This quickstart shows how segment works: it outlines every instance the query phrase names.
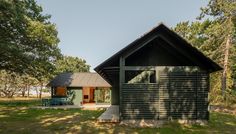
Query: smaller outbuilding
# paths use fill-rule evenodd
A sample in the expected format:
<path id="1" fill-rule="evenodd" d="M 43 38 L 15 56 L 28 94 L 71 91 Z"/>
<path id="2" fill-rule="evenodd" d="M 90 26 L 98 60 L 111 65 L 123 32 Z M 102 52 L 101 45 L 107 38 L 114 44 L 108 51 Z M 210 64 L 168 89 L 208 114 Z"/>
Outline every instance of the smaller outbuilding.
<path id="1" fill-rule="evenodd" d="M 108 83 L 99 75 L 96 73 L 85 72 L 81 73 L 63 73 L 56 76 L 53 80 L 49 81 L 51 82 L 47 85 L 51 87 L 51 97 L 54 98 L 66 98 L 67 100 L 71 100 L 72 104 L 82 106 L 80 105 L 87 104 L 110 103 L 111 95 L 110 96 L 111 91 L 110 84 Z"/>

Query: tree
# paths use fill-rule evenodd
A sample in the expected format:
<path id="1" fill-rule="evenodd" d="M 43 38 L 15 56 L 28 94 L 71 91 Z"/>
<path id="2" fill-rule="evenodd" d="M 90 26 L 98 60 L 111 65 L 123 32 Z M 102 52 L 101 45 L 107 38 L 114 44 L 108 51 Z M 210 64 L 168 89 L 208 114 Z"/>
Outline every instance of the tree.
<path id="1" fill-rule="evenodd" d="M 0 0 L 0 70 L 1 72 L 0 76 L 2 80 L 0 86 L 1 93 L 10 94 L 6 96 L 14 95 L 15 92 L 21 91 L 21 92 L 24 97 L 27 90 L 29 95 L 29 89 L 31 85 L 40 85 L 39 95 L 40 99 L 42 94 L 42 89 L 45 83 L 54 76 L 56 71 L 57 74 L 63 72 L 85 72 L 89 71 L 89 65 L 86 64 L 86 61 L 76 57 L 66 56 L 62 57 L 60 50 L 57 45 L 59 41 L 55 24 L 50 22 L 50 15 L 42 15 L 42 7 L 38 5 L 35 0 Z"/>
<path id="2" fill-rule="evenodd" d="M 55 74 L 59 74 L 65 72 L 89 72 L 89 68 L 91 67 L 87 64 L 86 65 L 86 61 L 77 57 L 67 56 L 62 56 L 64 57 L 58 60 L 57 61 L 55 65 L 56 67 Z"/>
<path id="3" fill-rule="evenodd" d="M 55 25 L 49 22 L 50 16 L 48 15 L 42 15 L 42 8 L 33 0 L 1 0 L 0 3 L 0 70 L 5 70 L 17 73 L 24 74 L 35 74 L 38 70 L 38 64 L 52 64 L 60 55 L 60 51 L 57 45 L 59 41 L 57 37 L 57 31 Z"/>
<path id="4" fill-rule="evenodd" d="M 23 88 L 21 89 L 22 97 L 25 97 L 27 95 L 28 98 L 30 95 L 30 88 L 32 88 L 32 87 L 37 85 L 38 81 L 34 78 L 28 75 L 24 75 L 20 76 L 20 78 L 21 82 L 22 80 Z"/>
<path id="5" fill-rule="evenodd" d="M 235 58 L 235 45 L 236 29 L 235 31 L 236 25 L 236 0 L 210 0 L 208 6 L 204 8 L 201 8 L 202 12 L 200 16 L 199 15 L 199 19 L 201 19 L 208 16 L 214 17 L 215 22 L 218 23 L 214 29 L 215 30 L 221 30 L 217 32 L 222 33 L 217 37 L 221 39 L 220 49 L 221 48 L 223 48 L 223 69 L 221 87 L 222 91 L 222 95 L 225 99 L 225 92 L 228 87 L 227 86 L 227 73 L 230 67 L 230 57 L 234 57 Z M 234 65 L 236 59 L 233 59 L 235 61 L 232 61 Z M 230 53 L 234 55 L 231 56 Z"/>
<path id="6" fill-rule="evenodd" d="M 9 74 L 13 73 L 17 73 L 17 75 L 22 75 L 35 78 L 39 81 L 40 85 L 44 85 L 42 83 L 49 78 L 55 69 L 55 63 L 57 59 L 61 57 L 60 50 L 57 45 L 59 41 L 57 34 L 56 26 L 49 21 L 50 17 L 49 15 L 42 15 L 42 8 L 33 0 L 1 0 L 0 3 L 0 70 L 5 70 Z"/>
<path id="7" fill-rule="evenodd" d="M 182 22 L 178 23 L 174 29 L 178 34 L 187 40 L 197 48 L 199 49 L 208 56 L 210 56 L 210 54 L 205 51 L 204 52 L 205 46 L 205 40 L 206 42 L 209 38 L 207 34 L 206 36 L 207 30 L 210 26 L 211 26 L 213 22 L 208 19 L 202 22 L 197 21 L 190 23 L 189 21 L 185 22 Z"/>
<path id="8" fill-rule="evenodd" d="M 10 98 L 18 92 L 20 92 L 22 90 L 23 86 L 22 82 L 19 76 L 15 73 L 11 73 L 4 71 L 0 71 L 0 92 L 6 97 Z"/>
<path id="9" fill-rule="evenodd" d="M 235 64 L 236 66 L 236 56 L 235 33 L 236 20 L 235 22 L 236 14 L 236 0 L 210 0 L 206 8 L 201 8 L 202 12 L 196 21 L 191 23 L 187 22 L 182 22 L 177 25 L 174 30 L 186 39 L 206 55 L 215 61 L 224 68 L 221 76 L 219 72 L 211 75 L 211 86 L 210 99 L 214 102 L 221 102 L 226 99 L 230 100 L 234 99 L 236 95 L 233 89 L 233 82 L 236 78 L 234 74 L 236 73 Z M 219 91 L 221 87 L 221 92 Z"/>

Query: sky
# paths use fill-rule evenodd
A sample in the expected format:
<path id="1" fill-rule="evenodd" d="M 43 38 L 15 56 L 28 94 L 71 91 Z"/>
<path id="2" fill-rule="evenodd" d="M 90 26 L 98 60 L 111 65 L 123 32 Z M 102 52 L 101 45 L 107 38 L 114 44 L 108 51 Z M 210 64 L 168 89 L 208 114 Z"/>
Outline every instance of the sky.
<path id="1" fill-rule="evenodd" d="M 91 67 L 90 71 L 92 71 L 95 67 L 127 45 L 157 25 L 161 22 L 169 27 L 173 27 L 178 23 L 184 21 L 194 21 L 196 17 L 200 14 L 200 7 L 206 6 L 208 2 L 207 0 L 115 0 L 43 0 L 37 0 L 37 3 L 43 7 L 43 13 L 52 15 L 51 22 L 56 24 L 58 32 L 58 36 L 60 40 L 59 47 L 64 55 L 76 56 L 86 60 Z"/>

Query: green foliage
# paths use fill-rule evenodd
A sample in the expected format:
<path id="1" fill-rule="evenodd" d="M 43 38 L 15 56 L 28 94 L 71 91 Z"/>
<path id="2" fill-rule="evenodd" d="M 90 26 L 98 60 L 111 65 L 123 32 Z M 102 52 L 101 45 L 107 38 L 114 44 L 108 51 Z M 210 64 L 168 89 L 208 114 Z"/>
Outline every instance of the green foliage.
<path id="1" fill-rule="evenodd" d="M 188 21 L 186 22 L 182 22 L 176 25 L 176 27 L 174 29 L 178 34 L 187 40 L 196 47 L 201 50 L 205 41 L 209 39 L 210 38 L 206 35 L 206 31 L 207 29 L 212 23 L 213 22 L 208 19 L 203 22 L 195 21 L 197 22 L 192 22 L 191 25 Z"/>
<path id="2" fill-rule="evenodd" d="M 99 88 L 95 90 L 95 101 L 98 103 L 111 103 L 111 93 L 110 95 L 111 90 L 108 88 Z"/>
<path id="3" fill-rule="evenodd" d="M 24 75 L 20 76 L 19 74 L 12 72 L 8 72 L 4 70 L 1 70 L 0 73 L 0 94 L 4 97 L 8 97 L 8 98 L 12 97 L 16 94 L 22 93 L 20 94 L 24 97 L 25 96 L 27 91 L 29 90 L 30 86 L 39 84 L 38 83 L 38 81 L 34 78 L 27 75 Z"/>
<path id="4" fill-rule="evenodd" d="M 236 101 L 235 91 L 233 88 L 233 83 L 236 82 L 236 44 L 235 40 L 236 34 L 236 0 L 210 0 L 207 7 L 201 8 L 202 12 L 198 18 L 199 20 L 191 23 L 187 22 L 182 22 L 176 25 L 174 29 L 179 35 L 183 37 L 202 52 L 220 65 L 226 69 L 226 74 L 225 78 L 226 80 L 226 84 L 225 95 L 225 99 L 222 95 L 222 83 L 224 83 L 222 79 L 223 75 L 219 72 L 212 74 L 210 84 L 211 88 L 210 95 L 210 101 L 214 103 L 220 103 L 224 102 L 229 104 L 230 103 L 235 103 Z M 229 62 L 225 63 L 226 48 L 226 44 L 227 40 L 230 40 L 229 55 L 228 61 Z M 227 65 L 227 68 L 224 66 Z"/>
<path id="5" fill-rule="evenodd" d="M 60 51 L 57 45 L 59 41 L 57 37 L 57 31 L 55 25 L 49 22 L 50 16 L 42 14 L 42 8 L 33 0 L 20 0 L 22 1 L 14 0 L 1 0 L 0 3 L 0 70 L 5 70 L 17 73 L 24 74 L 28 74 L 41 77 L 43 75 L 45 75 L 45 70 L 53 70 L 53 63 L 60 55 Z"/>
<path id="6" fill-rule="evenodd" d="M 14 83 L 5 79 L 5 85 L 15 85 L 15 88 L 8 88 L 12 90 L 18 87 L 18 91 L 19 90 L 23 89 L 17 85 L 22 85 L 23 78 L 27 77 L 31 77 L 35 78 L 39 82 L 42 88 L 43 83 L 49 79 L 53 73 L 55 69 L 54 65 L 57 59 L 61 57 L 60 50 L 57 45 L 59 41 L 57 34 L 56 26 L 49 21 L 50 17 L 49 15 L 42 15 L 42 7 L 38 5 L 35 0 L 0 0 L 0 69 L 7 73 L 1 73 L 1 76 L 13 80 Z M 5 92 L 7 86 L 2 85 L 0 90 Z M 14 79 L 11 76 L 14 74 L 16 77 Z M 17 77 L 18 79 L 14 81 Z"/>
<path id="7" fill-rule="evenodd" d="M 207 6 L 208 7 L 205 7 L 201 8 L 201 12 L 202 11 L 199 17 L 197 18 L 200 19 L 201 19 L 205 17 L 209 16 L 216 17 L 213 19 L 216 19 L 218 21 L 224 21 L 228 19 L 229 18 L 235 18 L 236 6 L 236 1 L 234 0 L 210 0 Z"/>
<path id="8" fill-rule="evenodd" d="M 13 95 L 17 92 L 22 92 L 22 96 L 24 96 L 25 92 L 28 91 L 31 85 L 41 86 L 39 95 L 40 97 L 43 89 L 42 87 L 56 74 L 63 72 L 85 72 L 89 71 L 89 65 L 87 65 L 85 60 L 80 59 L 76 57 L 66 56 L 62 57 L 62 55 L 58 46 L 59 40 L 57 36 L 57 32 L 56 25 L 50 22 L 50 15 L 45 15 L 41 12 L 43 11 L 42 7 L 37 4 L 35 0 L 0 0 L 0 72 L 1 70 L 0 76 L 1 80 L 0 85 L 0 95 L 2 94 L 9 97 Z"/>
<path id="9" fill-rule="evenodd" d="M 20 91 L 22 87 L 22 81 L 21 81 L 19 76 L 15 73 L 8 73 L 5 71 L 0 71 L 0 93 L 7 97 L 12 97 L 15 93 Z"/>
<path id="10" fill-rule="evenodd" d="M 90 66 L 86 64 L 86 61 L 77 57 L 67 56 L 63 56 L 61 59 L 57 60 L 56 65 L 55 63 L 56 69 L 55 73 L 58 74 L 65 72 L 89 72 L 89 70 Z"/>

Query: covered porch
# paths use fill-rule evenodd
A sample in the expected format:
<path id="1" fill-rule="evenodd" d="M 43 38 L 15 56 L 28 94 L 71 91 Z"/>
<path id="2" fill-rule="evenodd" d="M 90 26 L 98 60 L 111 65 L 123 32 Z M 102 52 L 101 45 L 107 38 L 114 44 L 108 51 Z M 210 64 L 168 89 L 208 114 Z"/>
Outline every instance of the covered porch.
<path id="1" fill-rule="evenodd" d="M 51 100 L 55 100 L 52 103 L 52 105 L 75 105 L 80 106 L 87 105 L 85 106 L 104 105 L 110 105 L 111 99 L 111 89 L 106 87 L 55 87 L 57 88 L 53 88 L 52 91 Z"/>

